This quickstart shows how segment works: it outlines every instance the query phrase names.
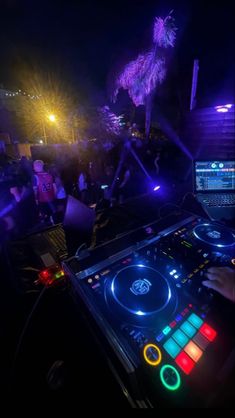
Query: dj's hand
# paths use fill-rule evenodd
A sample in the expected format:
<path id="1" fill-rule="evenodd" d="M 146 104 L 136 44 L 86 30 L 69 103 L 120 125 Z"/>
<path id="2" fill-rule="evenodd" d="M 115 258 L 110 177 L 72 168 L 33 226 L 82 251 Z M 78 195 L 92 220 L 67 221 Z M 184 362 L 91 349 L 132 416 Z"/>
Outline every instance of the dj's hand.
<path id="1" fill-rule="evenodd" d="M 206 274 L 209 280 L 203 281 L 202 284 L 209 288 L 216 290 L 218 292 L 225 297 L 233 302 L 235 302 L 235 272 L 232 268 L 226 267 L 212 267 L 210 268 L 209 268 Z"/>

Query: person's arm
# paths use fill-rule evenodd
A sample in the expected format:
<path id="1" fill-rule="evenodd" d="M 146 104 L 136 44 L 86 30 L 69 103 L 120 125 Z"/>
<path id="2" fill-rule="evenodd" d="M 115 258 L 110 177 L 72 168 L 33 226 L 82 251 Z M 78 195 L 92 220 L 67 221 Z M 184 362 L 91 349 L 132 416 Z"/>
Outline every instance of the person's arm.
<path id="1" fill-rule="evenodd" d="M 38 206 L 38 179 L 36 175 L 34 175 L 33 180 L 33 188 L 35 200 L 35 201 Z"/>
<path id="2" fill-rule="evenodd" d="M 53 185 L 54 195 L 56 198 L 57 194 L 57 187 L 54 181 Z"/>
<path id="3" fill-rule="evenodd" d="M 235 303 L 235 270 L 229 267 L 212 267 L 210 268 L 209 268 L 206 275 L 208 279 L 202 282 L 204 286 L 215 290 L 228 299 Z"/>

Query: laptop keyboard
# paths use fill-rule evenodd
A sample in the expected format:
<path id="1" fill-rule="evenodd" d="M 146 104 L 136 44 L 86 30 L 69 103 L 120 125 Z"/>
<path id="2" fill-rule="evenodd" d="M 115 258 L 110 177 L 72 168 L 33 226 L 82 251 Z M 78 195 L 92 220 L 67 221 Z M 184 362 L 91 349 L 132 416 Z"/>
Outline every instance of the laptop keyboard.
<path id="1" fill-rule="evenodd" d="M 222 195 L 205 195 L 202 200 L 202 203 L 206 204 L 208 206 L 234 206 L 235 204 L 235 194 L 224 194 Z"/>

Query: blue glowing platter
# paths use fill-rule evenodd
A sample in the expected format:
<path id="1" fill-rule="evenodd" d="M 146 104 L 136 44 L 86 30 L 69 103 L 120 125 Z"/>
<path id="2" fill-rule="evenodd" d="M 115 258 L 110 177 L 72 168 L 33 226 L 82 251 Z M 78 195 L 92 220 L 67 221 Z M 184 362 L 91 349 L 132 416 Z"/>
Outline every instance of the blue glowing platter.
<path id="1" fill-rule="evenodd" d="M 204 223 L 206 224 L 201 224 L 196 226 L 193 231 L 194 236 L 200 240 L 210 245 L 218 247 L 230 247 L 234 245 L 235 243 L 235 236 L 232 231 L 222 226 L 213 224 L 208 224 Z"/>
<path id="2" fill-rule="evenodd" d="M 157 271 L 153 268 L 141 265 L 131 265 L 120 270 L 115 276 L 109 284 L 112 297 L 119 306 L 127 312 L 139 316 L 147 316 L 155 314 L 166 308 L 172 296 L 171 288 L 167 280 Z"/>

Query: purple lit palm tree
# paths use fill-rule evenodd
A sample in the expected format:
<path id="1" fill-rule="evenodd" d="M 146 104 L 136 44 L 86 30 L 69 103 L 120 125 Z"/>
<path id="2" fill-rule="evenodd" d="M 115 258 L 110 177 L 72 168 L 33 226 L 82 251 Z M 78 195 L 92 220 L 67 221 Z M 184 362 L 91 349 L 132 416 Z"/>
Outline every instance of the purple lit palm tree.
<path id="1" fill-rule="evenodd" d="M 162 83 L 166 76 L 166 63 L 164 55 L 164 50 L 175 45 L 176 32 L 176 28 L 174 24 L 174 20 L 170 13 L 164 20 L 160 17 L 155 18 L 153 34 L 153 43 L 152 47 L 149 51 L 139 55 L 136 59 L 128 63 L 116 80 L 112 99 L 115 103 L 119 90 L 122 88 L 128 91 L 129 95 L 135 106 L 145 105 L 145 133 L 147 138 L 149 137 L 151 118 L 152 106 L 154 93 L 157 87 Z"/>

